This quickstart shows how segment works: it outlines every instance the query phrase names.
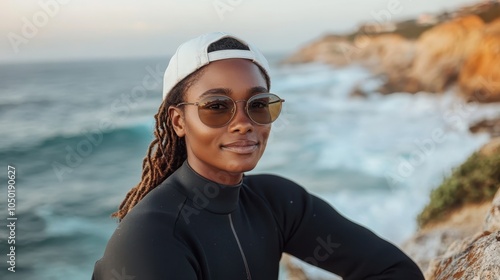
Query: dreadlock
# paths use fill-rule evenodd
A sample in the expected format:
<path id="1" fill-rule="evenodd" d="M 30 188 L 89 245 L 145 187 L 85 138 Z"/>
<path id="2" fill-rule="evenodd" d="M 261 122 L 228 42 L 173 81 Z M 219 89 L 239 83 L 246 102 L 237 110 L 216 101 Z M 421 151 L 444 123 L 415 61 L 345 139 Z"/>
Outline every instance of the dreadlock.
<path id="1" fill-rule="evenodd" d="M 202 67 L 185 78 L 176 85 L 169 93 L 160 106 L 155 117 L 155 122 L 154 139 L 149 146 L 147 152 L 146 156 L 143 160 L 143 167 L 141 181 L 127 193 L 125 198 L 120 205 L 118 210 L 112 216 L 122 220 L 129 211 L 148 193 L 162 182 L 179 168 L 187 158 L 187 152 L 184 138 L 178 137 L 173 128 L 171 123 L 171 119 L 168 113 L 168 107 L 176 105 L 184 101 L 184 96 L 187 90 L 198 78 L 202 73 L 205 67 Z M 249 50 L 249 47 L 232 38 L 224 38 L 211 44 L 208 49 L 208 52 L 229 49 L 236 49 Z M 264 75 L 269 88 L 269 80 L 267 75 Z"/>
<path id="2" fill-rule="evenodd" d="M 185 143 L 184 139 L 177 136 L 171 124 L 171 119 L 168 113 L 168 108 L 177 104 L 183 102 L 184 93 L 190 85 L 194 82 L 201 71 L 197 71 L 184 79 L 175 86 L 163 101 L 154 117 L 155 121 L 154 138 L 148 148 L 146 156 L 143 160 L 143 167 L 141 181 L 126 194 L 125 198 L 120 205 L 118 211 L 112 214 L 113 217 L 117 217 L 119 220 L 123 219 L 128 212 L 148 193 L 179 168 L 187 157 Z"/>

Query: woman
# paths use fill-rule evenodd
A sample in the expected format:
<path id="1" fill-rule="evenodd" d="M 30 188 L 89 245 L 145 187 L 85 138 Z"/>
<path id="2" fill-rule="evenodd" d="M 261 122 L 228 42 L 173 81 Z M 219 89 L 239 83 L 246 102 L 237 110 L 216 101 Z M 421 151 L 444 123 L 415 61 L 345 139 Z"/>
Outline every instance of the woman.
<path id="1" fill-rule="evenodd" d="M 141 182 L 129 192 L 114 216 L 120 218 L 120 224 L 111 238 L 102 259 L 96 263 L 93 276 L 94 280 L 123 279 L 154 280 L 167 279 L 252 279 L 256 280 L 277 279 L 281 254 L 285 252 L 348 279 L 423 279 L 420 270 L 404 253 L 368 230 L 344 218 L 325 202 L 293 182 L 274 175 L 243 175 L 256 166 L 265 149 L 272 123 L 279 115 L 284 100 L 270 93 L 269 65 L 262 54 L 250 44 L 232 35 L 217 32 L 203 35 L 181 45 L 167 67 L 164 80 L 163 101 L 156 116 L 155 138 L 151 144 L 144 162 Z"/>

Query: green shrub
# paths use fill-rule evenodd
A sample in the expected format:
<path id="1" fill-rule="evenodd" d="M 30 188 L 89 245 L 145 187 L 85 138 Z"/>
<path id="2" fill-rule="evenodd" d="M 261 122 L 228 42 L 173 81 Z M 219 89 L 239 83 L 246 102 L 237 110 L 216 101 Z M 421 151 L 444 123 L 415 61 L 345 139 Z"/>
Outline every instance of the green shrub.
<path id="1" fill-rule="evenodd" d="M 442 184 L 431 192 L 430 201 L 417 218 L 418 225 L 422 227 L 432 221 L 440 220 L 454 210 L 467 203 L 477 203 L 491 200 L 500 186 L 500 151 L 498 151 L 491 155 L 487 156 L 477 152 L 472 155 L 461 166 L 454 170 L 449 178 L 446 178 Z"/>

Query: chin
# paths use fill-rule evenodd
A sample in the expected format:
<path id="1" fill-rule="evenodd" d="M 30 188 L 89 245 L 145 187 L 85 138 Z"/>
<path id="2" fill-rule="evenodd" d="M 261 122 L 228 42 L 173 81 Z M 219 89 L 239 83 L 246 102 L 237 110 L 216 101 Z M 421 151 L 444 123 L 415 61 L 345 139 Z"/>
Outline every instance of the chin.
<path id="1" fill-rule="evenodd" d="M 240 173 L 247 172 L 253 170 L 256 166 L 258 162 L 258 159 L 231 159 L 226 161 L 225 168 L 222 169 L 225 170 L 230 173 Z"/>

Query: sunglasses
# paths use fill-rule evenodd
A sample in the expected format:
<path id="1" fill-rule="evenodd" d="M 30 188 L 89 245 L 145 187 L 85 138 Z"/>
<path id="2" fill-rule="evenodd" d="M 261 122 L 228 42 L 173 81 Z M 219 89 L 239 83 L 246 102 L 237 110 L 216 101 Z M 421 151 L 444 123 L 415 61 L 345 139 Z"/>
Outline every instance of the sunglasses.
<path id="1" fill-rule="evenodd" d="M 262 93 L 253 96 L 247 100 L 241 100 L 235 101 L 229 97 L 224 95 L 208 96 L 197 102 L 191 103 L 185 102 L 177 104 L 177 107 L 185 105 L 194 105 L 198 107 L 198 114 L 200 119 L 205 125 L 216 128 L 226 126 L 234 118 L 236 111 L 236 103 L 241 102 L 246 102 L 245 110 L 249 118 L 255 123 L 259 125 L 269 124 L 275 121 L 281 112 L 282 104 L 285 100 L 280 98 L 276 95 L 271 93 Z"/>

